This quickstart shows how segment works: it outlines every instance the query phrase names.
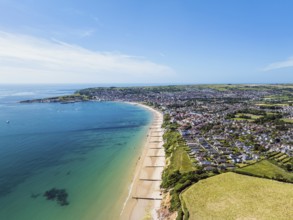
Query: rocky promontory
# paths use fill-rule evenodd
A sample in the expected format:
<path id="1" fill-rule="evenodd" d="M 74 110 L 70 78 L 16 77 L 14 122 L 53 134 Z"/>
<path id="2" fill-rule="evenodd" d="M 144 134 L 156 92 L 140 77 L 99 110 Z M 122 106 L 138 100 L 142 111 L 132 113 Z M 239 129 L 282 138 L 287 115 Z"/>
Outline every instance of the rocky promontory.
<path id="1" fill-rule="evenodd" d="M 60 96 L 56 97 L 44 98 L 40 99 L 36 99 L 20 101 L 20 103 L 61 103 L 65 104 L 69 103 L 82 102 L 91 100 L 89 96 L 77 94 L 73 94 L 73 95 Z"/>

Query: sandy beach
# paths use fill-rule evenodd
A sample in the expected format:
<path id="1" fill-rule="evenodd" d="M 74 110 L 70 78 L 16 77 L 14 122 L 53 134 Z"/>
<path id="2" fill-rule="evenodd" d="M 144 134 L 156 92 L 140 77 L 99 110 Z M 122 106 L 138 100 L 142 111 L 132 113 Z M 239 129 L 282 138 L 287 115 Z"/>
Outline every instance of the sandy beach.
<path id="1" fill-rule="evenodd" d="M 163 115 L 158 111 L 150 107 L 141 104 L 137 104 L 149 110 L 154 114 L 152 123 L 150 127 L 146 141 L 144 145 L 142 153 L 137 163 L 134 174 L 132 184 L 130 188 L 128 196 L 125 202 L 120 215 L 120 219 L 127 220 L 154 219 L 158 219 L 157 215 L 157 211 L 160 207 L 162 197 L 160 189 L 161 179 L 161 175 L 164 168 L 165 162 L 165 155 L 163 147 L 163 142 L 162 138 L 163 132 L 161 126 L 163 122 Z"/>

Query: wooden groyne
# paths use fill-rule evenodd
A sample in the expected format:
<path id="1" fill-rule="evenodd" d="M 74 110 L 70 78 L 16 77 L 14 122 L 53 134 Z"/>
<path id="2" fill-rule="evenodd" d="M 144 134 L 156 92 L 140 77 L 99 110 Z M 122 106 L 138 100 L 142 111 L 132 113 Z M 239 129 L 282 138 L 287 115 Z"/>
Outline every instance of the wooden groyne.
<path id="1" fill-rule="evenodd" d="M 165 166 L 163 165 L 149 165 L 151 166 L 147 166 L 145 167 L 152 168 L 163 168 Z"/>
<path id="2" fill-rule="evenodd" d="M 151 179 L 143 178 L 138 179 L 141 181 L 163 181 L 160 179 Z"/>
<path id="3" fill-rule="evenodd" d="M 135 199 L 146 200 L 162 200 L 162 198 L 156 197 L 144 197 L 134 196 L 131 198 Z"/>

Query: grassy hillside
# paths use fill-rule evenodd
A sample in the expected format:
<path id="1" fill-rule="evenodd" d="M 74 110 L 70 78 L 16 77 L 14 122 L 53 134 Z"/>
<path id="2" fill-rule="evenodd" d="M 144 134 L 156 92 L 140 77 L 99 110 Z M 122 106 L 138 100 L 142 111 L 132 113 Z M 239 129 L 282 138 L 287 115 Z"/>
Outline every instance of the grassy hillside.
<path id="1" fill-rule="evenodd" d="M 182 173 L 192 171 L 196 170 L 195 169 L 194 165 L 193 165 L 189 156 L 184 147 L 177 147 L 174 151 L 171 157 L 170 169 L 171 169 L 174 171 L 178 170 Z"/>
<path id="2" fill-rule="evenodd" d="M 164 121 L 163 126 L 166 130 L 163 136 L 164 140 L 164 145 L 166 156 L 166 161 L 167 165 L 164 169 L 162 176 L 162 180 L 161 187 L 169 191 L 171 196 L 170 205 L 169 210 L 173 211 L 177 211 L 181 213 L 181 205 L 179 195 L 184 189 L 200 179 L 205 177 L 201 172 L 196 174 L 196 168 L 188 154 L 188 148 L 184 140 L 180 134 L 176 129 L 177 125 L 170 122 L 170 118 L 169 115 L 164 115 Z"/>
<path id="3" fill-rule="evenodd" d="M 234 173 L 226 173 L 203 180 L 202 180 L 192 186 L 183 193 L 182 197 L 189 211 L 190 219 L 260 219 L 274 219 L 283 220 L 292 219 L 293 213 L 293 184 L 279 182 L 265 179 L 246 176 Z"/>
<path id="4" fill-rule="evenodd" d="M 169 130 L 167 131 L 166 131 L 163 137 L 164 139 L 164 146 L 166 154 L 168 160 L 170 160 L 170 164 L 168 168 L 170 173 L 178 170 L 181 173 L 187 172 L 196 170 L 195 169 L 195 167 L 192 161 L 187 152 L 188 148 L 185 142 L 177 130 Z"/>
<path id="5" fill-rule="evenodd" d="M 272 163 L 267 160 L 263 160 L 259 162 L 252 165 L 247 166 L 236 170 L 236 172 L 246 174 L 251 174 L 256 176 L 263 177 L 278 179 L 281 178 L 291 181 L 293 181 L 293 173 L 290 173 L 286 171 L 278 166 Z"/>

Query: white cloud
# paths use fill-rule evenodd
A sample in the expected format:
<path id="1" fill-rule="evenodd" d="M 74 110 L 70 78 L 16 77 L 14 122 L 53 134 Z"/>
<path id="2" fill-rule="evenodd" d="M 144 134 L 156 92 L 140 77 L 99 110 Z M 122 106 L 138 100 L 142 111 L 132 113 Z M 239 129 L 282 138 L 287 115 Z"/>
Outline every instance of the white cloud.
<path id="1" fill-rule="evenodd" d="M 264 68 L 261 70 L 265 71 L 269 71 L 272 70 L 285 68 L 292 67 L 293 67 L 293 57 L 289 57 L 287 60 L 283 61 L 275 62 L 268 65 Z"/>
<path id="2" fill-rule="evenodd" d="M 116 52 L 101 52 L 89 50 L 76 45 L 69 44 L 55 40 L 47 40 L 29 36 L 0 32 L 0 83 L 93 83 L 126 83 L 159 82 L 169 81 L 171 77 L 175 75 L 174 70 L 168 66 L 155 63 L 145 59 L 127 55 Z"/>
<path id="3" fill-rule="evenodd" d="M 80 38 L 83 38 L 92 36 L 96 31 L 95 29 L 91 28 L 90 29 L 82 30 L 78 32 L 74 32 L 78 35 L 79 35 Z"/>

